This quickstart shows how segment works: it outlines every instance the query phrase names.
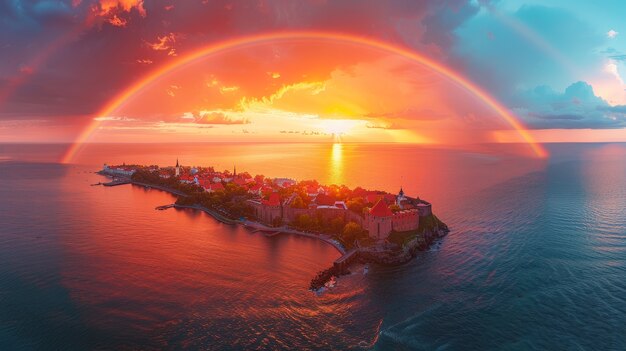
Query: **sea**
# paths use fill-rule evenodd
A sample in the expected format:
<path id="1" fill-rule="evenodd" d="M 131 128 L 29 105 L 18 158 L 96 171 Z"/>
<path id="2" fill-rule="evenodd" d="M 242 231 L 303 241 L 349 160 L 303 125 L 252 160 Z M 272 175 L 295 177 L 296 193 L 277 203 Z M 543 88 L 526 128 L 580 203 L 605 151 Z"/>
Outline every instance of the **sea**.
<path id="1" fill-rule="evenodd" d="M 59 163 L 71 144 L 0 144 L 0 350 L 444 350 L 626 350 L 626 143 L 547 144 L 550 158 L 540 159 L 509 152 L 507 144 L 483 151 L 394 144 L 302 143 L 85 144 L 68 165 Z M 170 209 L 158 212 L 155 207 L 175 202 L 175 197 L 159 190 L 130 185 L 107 187 L 94 185 L 107 179 L 95 173 L 105 164 L 139 164 L 174 165 L 177 159 L 184 166 L 205 166 L 300 180 L 308 179 L 397 193 L 401 187 L 408 194 L 432 202 L 434 213 L 450 227 L 451 233 L 402 266 L 354 266 L 350 275 L 339 277 L 336 286 L 316 295 L 307 288 L 317 272 L 329 267 L 340 254 L 332 246 L 314 239 L 285 235 L 267 237 L 238 226 L 225 225 L 198 211 Z"/>

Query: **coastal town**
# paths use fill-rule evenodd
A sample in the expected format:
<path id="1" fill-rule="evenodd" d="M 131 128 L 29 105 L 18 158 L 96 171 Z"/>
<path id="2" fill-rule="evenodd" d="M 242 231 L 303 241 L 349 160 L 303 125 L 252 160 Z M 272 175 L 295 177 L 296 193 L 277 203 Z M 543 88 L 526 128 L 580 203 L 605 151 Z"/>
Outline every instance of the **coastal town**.
<path id="1" fill-rule="evenodd" d="M 261 174 L 253 176 L 247 172 L 238 172 L 234 165 L 233 170 L 217 171 L 212 167 L 196 167 L 182 166 L 176 159 L 176 165 L 167 167 L 134 165 L 105 166 L 98 172 L 114 179 L 105 185 L 119 185 L 128 183 L 167 191 L 177 196 L 176 203 L 159 209 L 173 207 L 203 210 L 222 222 L 235 225 L 239 224 L 269 236 L 285 233 L 298 234 L 320 239 L 334 246 L 342 255 L 330 268 L 318 274 L 311 283 L 311 289 L 318 289 L 336 276 L 348 273 L 350 264 L 357 262 L 384 264 L 402 264 L 414 257 L 417 251 L 426 249 L 436 239 L 448 233 L 448 227 L 434 215 L 431 203 L 416 197 L 409 196 L 400 188 L 397 194 L 357 187 L 352 190 L 344 185 L 323 185 L 314 180 L 297 181 L 289 178 L 267 178 Z"/>

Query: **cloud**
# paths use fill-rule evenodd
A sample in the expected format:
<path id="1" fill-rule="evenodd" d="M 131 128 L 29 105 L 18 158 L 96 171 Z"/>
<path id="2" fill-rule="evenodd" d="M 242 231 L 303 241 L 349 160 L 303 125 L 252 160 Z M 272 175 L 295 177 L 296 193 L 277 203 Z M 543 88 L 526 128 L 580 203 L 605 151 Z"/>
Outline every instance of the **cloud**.
<path id="1" fill-rule="evenodd" d="M 230 116 L 227 111 L 211 110 L 201 110 L 203 111 L 188 112 L 182 115 L 181 119 L 187 120 L 191 122 L 196 124 L 219 125 L 231 125 L 248 124 L 251 122 L 246 119 L 240 119 Z"/>
<path id="2" fill-rule="evenodd" d="M 427 16 L 437 13 L 454 12 L 465 6 L 463 0 L 432 2 L 391 1 L 385 2 L 350 0 L 339 2 L 313 1 L 286 2 L 282 1 L 234 2 L 226 6 L 220 1 L 180 1 L 171 9 L 172 1 L 158 2 L 139 0 L 52 0 L 0 1 L 0 50 L 3 54 L 0 63 L 0 83 L 13 79 L 5 72 L 17 72 L 19 66 L 45 52 L 51 53 L 40 61 L 41 65 L 26 83 L 28 87 L 14 91 L 11 99 L 2 106 L 2 114 L 45 115 L 52 119 L 69 114 L 89 114 L 99 110 L 110 96 L 123 89 L 144 73 L 140 66 L 124 64 L 130 62 L 158 66 L 168 58 L 158 54 L 176 55 L 207 44 L 228 38 L 281 29 L 337 31 L 386 40 L 393 43 L 414 45 L 418 49 L 437 46 L 438 38 L 424 39 L 421 21 Z M 269 66 L 262 69 L 266 78 L 288 84 L 296 83 L 303 73 L 283 67 Z M 331 65 L 329 56 L 326 66 L 310 74 L 305 80 L 315 81 L 323 79 L 336 67 Z M 260 87 L 270 90 L 277 86 L 259 79 L 255 92 L 245 91 L 248 95 L 259 96 L 268 92 L 259 93 Z M 96 86 L 100 87 L 97 92 L 74 87 Z M 239 85 L 238 80 L 228 80 L 228 86 Z M 434 17 L 427 26 L 436 26 Z M 266 64 L 259 59 L 258 64 Z"/>
<path id="3" fill-rule="evenodd" d="M 612 60 L 619 61 L 623 62 L 626 61 L 626 55 L 612 55 L 614 56 L 609 56 Z"/>
<path id="4" fill-rule="evenodd" d="M 3 103 L 0 118 L 41 116 L 60 119 L 67 115 L 84 115 L 87 119 L 117 93 L 154 68 L 169 61 L 168 55 L 181 55 L 201 46 L 233 37 L 284 29 L 337 31 L 385 41 L 411 48 L 451 67 L 460 74 L 468 77 L 521 115 L 534 128 L 585 125 L 619 125 L 624 112 L 608 104 L 622 101 L 609 99 L 591 75 L 604 75 L 613 80 L 619 76 L 626 50 L 618 38 L 606 32 L 606 22 L 597 22 L 574 2 L 552 6 L 518 5 L 484 1 L 445 0 L 434 2 L 406 1 L 283 1 L 233 2 L 225 6 L 221 1 L 180 1 L 171 9 L 172 1 L 156 2 L 136 0 L 32 0 L 28 1 L 0 1 L 0 87 L 12 79 L 6 72 L 28 75 L 28 81 Z M 270 99 L 289 110 L 296 110 L 303 98 L 326 108 L 328 115 L 350 112 L 372 121 L 370 126 L 395 128 L 402 117 L 438 121 L 460 111 L 465 105 L 456 101 L 449 111 L 419 109 L 420 101 L 431 101 L 428 92 L 410 95 L 399 92 L 393 83 L 383 87 L 375 78 L 363 85 L 329 85 L 325 82 L 343 67 L 365 62 L 360 56 L 357 62 L 336 62 L 341 57 L 332 57 L 324 67 L 305 77 L 295 68 L 272 64 L 262 49 L 241 60 L 243 69 L 216 69 L 210 72 L 220 78 L 212 92 L 183 83 L 186 89 L 178 90 L 164 86 L 156 92 L 162 97 L 168 90 L 177 97 L 159 100 L 155 113 L 178 119 L 182 112 L 202 108 L 209 110 L 237 108 L 230 103 L 244 96 Z M 490 7 L 497 7 L 535 33 L 555 50 L 545 50 L 488 11 Z M 595 89 L 591 97 L 566 99 L 564 88 L 580 78 L 591 83 Z M 29 59 L 48 49 L 53 53 L 39 65 L 30 65 Z M 413 103 L 408 106 L 382 106 L 389 96 Z M 224 116 L 212 117 L 203 120 L 240 120 L 239 115 L 224 112 Z M 558 90 L 531 94 L 533 86 L 550 85 Z M 278 45 L 269 54 L 288 57 L 291 53 Z M 559 57 L 580 68 L 583 74 L 572 73 Z M 480 121 L 482 114 L 472 111 L 463 118 Z M 358 90 L 364 99 L 354 99 L 347 88 Z M 95 25 L 82 27 L 84 20 L 93 15 Z M 72 39 L 56 44 L 56 39 L 75 33 Z M 259 75 L 247 75 L 249 66 L 258 69 Z M 207 105 L 216 99 L 223 99 L 223 105 Z M 256 81 L 256 87 L 247 86 L 242 80 Z M 618 49 L 602 51 L 609 42 Z M 349 71 L 339 79 L 354 78 Z M 152 114 L 141 112 L 135 115 L 142 118 Z M 608 56 L 614 66 L 604 66 Z M 97 85 L 97 91 L 83 88 Z M 334 103 L 325 106 L 323 98 Z M 239 87 L 236 93 L 230 88 Z"/>
<path id="5" fill-rule="evenodd" d="M 240 88 L 237 86 L 223 86 L 219 88 L 220 93 L 223 94 L 237 91 Z"/>
<path id="6" fill-rule="evenodd" d="M 163 36 L 159 36 L 155 42 L 151 43 L 146 41 L 147 46 L 156 51 L 167 51 L 168 56 L 177 56 L 176 49 L 175 51 L 174 45 L 179 37 L 179 35 L 172 33 L 170 33 Z"/>
<path id="7" fill-rule="evenodd" d="M 129 21 L 129 15 L 131 12 L 135 12 L 139 14 L 139 16 L 145 18 L 147 14 L 145 9 L 143 0 L 98 0 L 97 2 L 89 7 L 90 10 L 87 17 L 87 24 L 96 24 L 104 22 L 116 27 L 126 27 Z M 73 7 L 79 7 L 82 3 L 82 1 L 76 1 L 72 3 Z"/>
<path id="8" fill-rule="evenodd" d="M 114 16 L 108 19 L 108 22 L 114 26 L 119 27 L 125 27 L 127 23 L 127 20 L 121 18 L 116 15 L 112 15 Z"/>
<path id="9" fill-rule="evenodd" d="M 624 82 L 619 72 L 617 64 L 614 60 L 610 59 L 605 65 L 604 67 L 604 71 L 614 77 L 619 83 L 623 85 L 625 83 Z"/>
<path id="10" fill-rule="evenodd" d="M 181 87 L 177 85 L 171 85 L 166 89 L 166 93 L 171 97 L 175 97 L 176 95 L 176 91 L 181 89 Z"/>
<path id="11" fill-rule="evenodd" d="M 592 86 L 585 82 L 580 81 L 568 86 L 562 94 L 546 86 L 540 86 L 528 91 L 521 93 L 523 103 L 514 108 L 514 112 L 524 120 L 530 128 L 547 129 L 553 128 L 562 129 L 587 128 L 591 129 L 620 128 L 626 127 L 626 105 L 611 106 L 608 102 L 595 94 Z"/>
<path id="12" fill-rule="evenodd" d="M 612 29 L 610 30 L 606 33 L 606 34 L 608 38 L 612 39 L 616 37 L 616 36 L 620 33 Z"/>
<path id="13" fill-rule="evenodd" d="M 104 17 L 110 15 L 114 15 L 120 11 L 123 12 L 130 12 L 135 9 L 141 16 L 146 17 L 146 11 L 144 7 L 144 0 L 100 0 L 93 8 L 99 15 Z"/>

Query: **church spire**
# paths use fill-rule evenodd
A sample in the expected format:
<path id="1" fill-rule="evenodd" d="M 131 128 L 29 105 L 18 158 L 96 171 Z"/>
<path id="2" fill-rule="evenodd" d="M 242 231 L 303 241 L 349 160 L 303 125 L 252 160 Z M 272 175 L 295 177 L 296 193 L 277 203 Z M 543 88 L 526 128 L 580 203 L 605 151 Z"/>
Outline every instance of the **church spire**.
<path id="1" fill-rule="evenodd" d="M 233 174 L 234 177 L 238 176 L 237 175 L 236 169 L 236 165 L 234 165 Z"/>
<path id="2" fill-rule="evenodd" d="M 176 167 L 179 167 L 179 162 L 177 157 L 176 163 Z"/>

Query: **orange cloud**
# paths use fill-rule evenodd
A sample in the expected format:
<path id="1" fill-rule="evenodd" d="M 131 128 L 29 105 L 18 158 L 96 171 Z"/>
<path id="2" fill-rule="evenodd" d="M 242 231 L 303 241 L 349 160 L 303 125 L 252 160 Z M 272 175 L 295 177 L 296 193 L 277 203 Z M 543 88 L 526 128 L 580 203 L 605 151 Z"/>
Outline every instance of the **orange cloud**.
<path id="1" fill-rule="evenodd" d="M 121 27 L 125 27 L 127 23 L 127 20 L 121 18 L 116 15 L 113 15 L 113 17 L 109 18 L 107 21 L 114 26 Z"/>
<path id="2" fill-rule="evenodd" d="M 95 19 L 97 23 L 101 21 L 105 22 L 117 27 L 124 27 L 128 24 L 128 19 L 124 17 L 124 15 L 134 10 L 138 12 L 142 17 L 146 17 L 146 12 L 143 0 L 99 0 L 97 3 L 91 6 L 91 17 L 87 22 L 94 23 L 90 21 Z M 73 5 L 75 7 L 81 4 L 82 0 L 74 0 Z"/>
<path id="3" fill-rule="evenodd" d="M 193 123 L 200 124 L 211 124 L 230 125 L 247 124 L 251 122 L 244 118 L 238 118 L 230 116 L 227 111 L 213 110 L 211 111 L 205 110 L 201 111 L 197 111 L 192 113 L 187 112 L 180 118 L 189 120 Z"/>
<path id="4" fill-rule="evenodd" d="M 105 16 L 117 13 L 117 11 L 129 12 L 134 9 L 137 10 L 142 17 L 146 17 L 146 11 L 144 7 L 144 0 L 100 0 L 98 5 L 96 5 L 100 15 Z"/>
<path id="5" fill-rule="evenodd" d="M 178 36 L 172 32 L 161 37 L 157 37 L 157 41 L 153 43 L 147 42 L 146 43 L 150 48 L 156 51 L 167 51 L 169 56 L 177 56 L 174 46 L 177 40 Z"/>

